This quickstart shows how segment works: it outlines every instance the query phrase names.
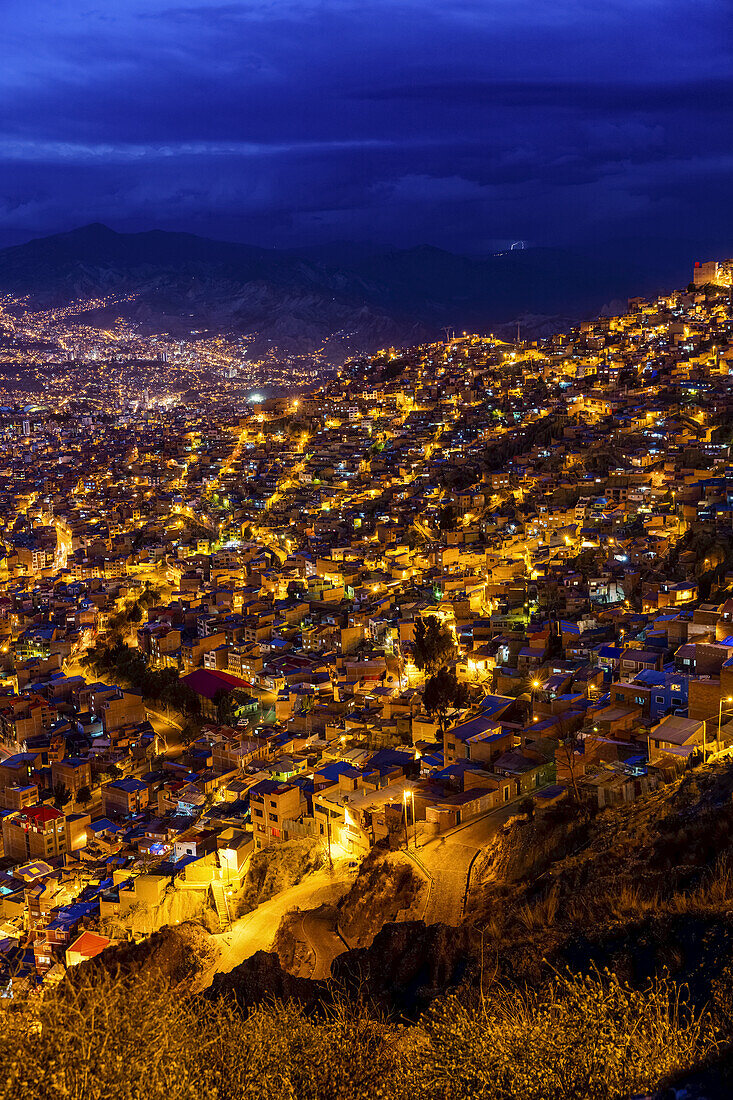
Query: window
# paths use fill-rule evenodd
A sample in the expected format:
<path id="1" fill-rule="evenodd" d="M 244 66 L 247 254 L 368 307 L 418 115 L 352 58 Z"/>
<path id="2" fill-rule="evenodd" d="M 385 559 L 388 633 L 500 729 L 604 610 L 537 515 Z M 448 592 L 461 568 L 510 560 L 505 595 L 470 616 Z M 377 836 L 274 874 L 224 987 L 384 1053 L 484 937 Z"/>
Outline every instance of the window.
<path id="1" fill-rule="evenodd" d="M 659 704 L 663 704 L 664 702 L 664 696 L 656 695 L 655 698 L 655 702 Z"/>
<path id="2" fill-rule="evenodd" d="M 269 820 L 272 821 L 277 822 L 278 818 L 277 814 L 273 813 L 269 813 Z"/>
<path id="3" fill-rule="evenodd" d="M 254 815 L 259 818 L 263 817 L 263 812 L 261 809 L 257 808 L 254 811 Z"/>

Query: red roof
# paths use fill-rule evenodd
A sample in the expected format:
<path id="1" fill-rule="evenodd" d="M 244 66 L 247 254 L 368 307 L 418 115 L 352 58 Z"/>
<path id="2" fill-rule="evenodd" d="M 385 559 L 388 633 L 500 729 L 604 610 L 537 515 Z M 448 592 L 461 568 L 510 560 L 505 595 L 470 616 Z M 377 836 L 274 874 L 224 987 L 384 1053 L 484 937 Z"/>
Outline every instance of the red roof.
<path id="1" fill-rule="evenodd" d="M 198 695 L 210 700 L 214 699 L 218 692 L 223 690 L 230 691 L 237 689 L 251 689 L 251 685 L 246 681 L 231 674 L 217 670 L 197 669 L 184 677 L 182 682 L 186 684 Z"/>
<path id="2" fill-rule="evenodd" d="M 50 806 L 39 804 L 23 811 L 22 817 L 37 823 L 44 823 L 58 818 L 62 816 L 60 811 Z"/>
<path id="3" fill-rule="evenodd" d="M 109 938 L 101 936 L 89 931 L 85 931 L 69 946 L 68 951 L 83 955 L 87 958 L 91 958 L 103 951 L 111 942 Z"/>

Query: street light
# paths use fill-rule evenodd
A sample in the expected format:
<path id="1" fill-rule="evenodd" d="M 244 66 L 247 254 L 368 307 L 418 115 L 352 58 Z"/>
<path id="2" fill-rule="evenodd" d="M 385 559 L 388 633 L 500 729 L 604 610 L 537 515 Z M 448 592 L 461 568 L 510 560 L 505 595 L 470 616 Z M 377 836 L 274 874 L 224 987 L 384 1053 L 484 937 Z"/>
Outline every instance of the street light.
<path id="1" fill-rule="evenodd" d="M 718 729 L 716 743 L 716 752 L 720 751 L 721 728 L 722 716 L 722 705 L 723 701 L 729 703 L 733 702 L 733 696 L 729 696 L 724 699 L 721 697 L 719 709 Z"/>
<path id="2" fill-rule="evenodd" d="M 403 808 L 406 843 L 406 849 L 409 848 L 409 839 L 407 823 L 407 809 L 408 799 L 411 799 L 412 803 L 413 840 L 415 848 L 417 847 L 415 810 L 414 801 L 414 791 L 405 790 L 403 793 Z"/>

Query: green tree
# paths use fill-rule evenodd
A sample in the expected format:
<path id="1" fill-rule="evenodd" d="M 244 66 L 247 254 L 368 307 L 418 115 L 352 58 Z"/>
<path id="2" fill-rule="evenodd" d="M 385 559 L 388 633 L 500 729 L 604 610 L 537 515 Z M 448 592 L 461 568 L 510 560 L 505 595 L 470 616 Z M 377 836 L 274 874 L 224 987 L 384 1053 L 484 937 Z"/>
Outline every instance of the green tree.
<path id="1" fill-rule="evenodd" d="M 83 785 L 78 791 L 76 797 L 77 803 L 83 806 L 87 806 L 92 800 L 92 794 L 88 785 Z"/>
<path id="2" fill-rule="evenodd" d="M 446 532 L 455 531 L 457 524 L 457 515 L 455 507 L 452 503 L 448 503 L 440 508 L 438 518 L 438 526 L 441 531 Z"/>
<path id="3" fill-rule="evenodd" d="M 186 747 L 189 747 L 198 737 L 200 732 L 197 726 L 191 722 L 187 722 L 182 729 L 180 739 L 182 744 Z"/>
<path id="4" fill-rule="evenodd" d="M 441 734 L 445 732 L 446 721 L 449 711 L 459 709 L 467 705 L 468 693 L 466 685 L 459 682 L 454 672 L 444 667 L 428 679 L 425 685 L 423 699 L 426 711 L 431 715 L 435 714 L 438 718 Z"/>
<path id="5" fill-rule="evenodd" d="M 53 795 L 55 807 L 60 810 L 63 806 L 67 804 L 71 798 L 71 793 L 64 783 L 59 781 L 53 786 Z"/>
<path id="6" fill-rule="evenodd" d="M 415 625 L 413 646 L 415 663 L 417 668 L 429 675 L 433 675 L 441 669 L 446 667 L 457 658 L 458 652 L 452 631 L 436 616 L 429 616 L 427 620 L 423 618 L 418 619 Z"/>
<path id="7" fill-rule="evenodd" d="M 238 715 L 238 707 L 234 692 L 224 689 L 220 689 L 213 698 L 216 705 L 218 722 L 222 725 L 232 725 L 236 722 Z"/>
<path id="8" fill-rule="evenodd" d="M 127 614 L 128 623 L 137 624 L 142 623 L 143 615 L 143 609 L 140 602 L 136 600 Z"/>

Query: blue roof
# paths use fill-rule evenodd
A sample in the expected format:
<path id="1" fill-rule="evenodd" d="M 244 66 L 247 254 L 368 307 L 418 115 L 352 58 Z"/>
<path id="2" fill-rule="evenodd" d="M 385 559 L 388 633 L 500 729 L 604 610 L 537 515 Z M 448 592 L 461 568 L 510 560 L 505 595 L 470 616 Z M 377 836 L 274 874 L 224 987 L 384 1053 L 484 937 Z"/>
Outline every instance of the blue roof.
<path id="1" fill-rule="evenodd" d="M 478 716 L 461 723 L 448 731 L 449 735 L 460 741 L 467 741 L 472 739 L 489 740 L 497 739 L 505 735 L 501 729 L 497 730 L 494 720 L 487 716 Z M 496 732 L 490 733 L 492 730 Z"/>
<path id="2" fill-rule="evenodd" d="M 485 717 L 497 717 L 515 701 L 512 697 L 499 695 L 487 695 L 481 700 L 480 707 Z"/>
<path id="3" fill-rule="evenodd" d="M 667 678 L 665 673 L 650 669 L 643 669 L 636 675 L 634 682 L 637 683 L 648 684 L 651 686 L 659 685 L 660 686 L 665 684 Z"/>
<path id="4" fill-rule="evenodd" d="M 110 782 L 109 787 L 116 789 L 122 790 L 128 793 L 134 793 L 148 789 L 145 783 L 132 777 L 126 777 Z"/>

